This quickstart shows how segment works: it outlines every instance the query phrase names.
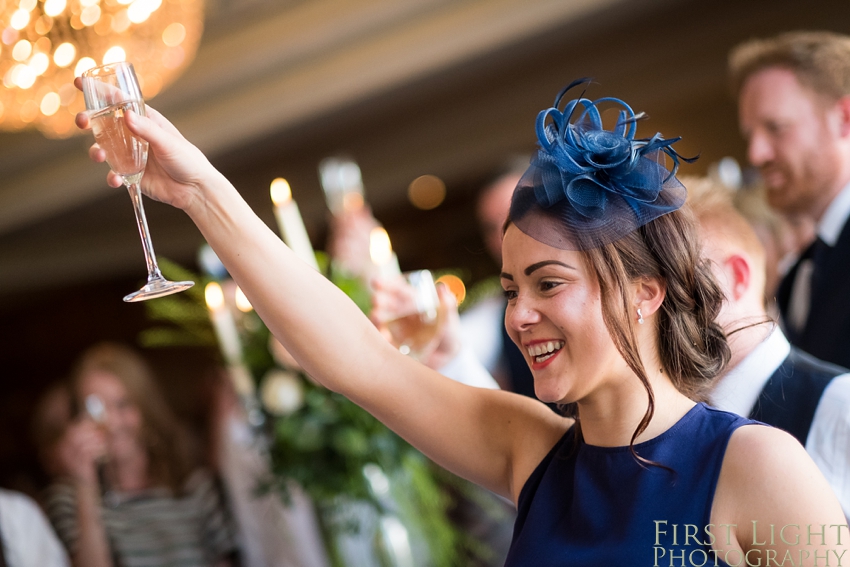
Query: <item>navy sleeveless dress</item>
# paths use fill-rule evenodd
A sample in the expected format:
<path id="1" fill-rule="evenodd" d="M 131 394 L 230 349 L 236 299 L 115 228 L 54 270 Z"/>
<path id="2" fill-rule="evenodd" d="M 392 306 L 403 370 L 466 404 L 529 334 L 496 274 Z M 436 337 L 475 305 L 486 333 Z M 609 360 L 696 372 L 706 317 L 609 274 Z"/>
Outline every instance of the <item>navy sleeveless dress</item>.
<path id="1" fill-rule="evenodd" d="M 520 493 L 513 537 L 505 567 L 566 567 L 663 566 L 672 565 L 725 565 L 723 555 L 712 552 L 710 536 L 706 533 L 716 486 L 729 437 L 738 427 L 755 422 L 699 403 L 669 429 L 655 438 L 633 446 L 640 456 L 670 468 L 674 472 L 655 466 L 641 467 L 627 447 L 598 447 L 576 442 L 571 428 L 532 473 Z M 719 540 L 726 537 L 725 528 L 711 527 L 710 532 Z"/>

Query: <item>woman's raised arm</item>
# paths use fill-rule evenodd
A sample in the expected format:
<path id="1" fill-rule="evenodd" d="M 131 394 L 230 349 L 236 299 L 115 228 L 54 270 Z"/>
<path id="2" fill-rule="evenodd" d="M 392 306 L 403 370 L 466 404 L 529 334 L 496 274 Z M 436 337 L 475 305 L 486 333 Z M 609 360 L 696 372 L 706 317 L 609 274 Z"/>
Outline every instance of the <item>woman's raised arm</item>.
<path id="1" fill-rule="evenodd" d="M 230 183 L 160 114 L 149 108 L 147 118 L 128 112 L 126 121 L 131 131 L 150 142 L 149 160 L 141 186 L 146 195 L 184 210 L 198 227 L 276 338 L 293 354 L 308 374 L 325 386 L 352 399 L 445 468 L 514 500 L 526 478 L 570 424 L 538 402 L 505 392 L 468 387 L 448 379 L 409 358 L 390 345 L 364 315 L 337 287 L 302 261 L 253 212 Z M 103 161 L 103 152 L 94 146 L 90 154 L 95 161 Z M 118 188 L 121 179 L 111 171 L 107 182 Z M 88 127 L 87 116 L 80 114 L 76 123 L 83 128 Z"/>

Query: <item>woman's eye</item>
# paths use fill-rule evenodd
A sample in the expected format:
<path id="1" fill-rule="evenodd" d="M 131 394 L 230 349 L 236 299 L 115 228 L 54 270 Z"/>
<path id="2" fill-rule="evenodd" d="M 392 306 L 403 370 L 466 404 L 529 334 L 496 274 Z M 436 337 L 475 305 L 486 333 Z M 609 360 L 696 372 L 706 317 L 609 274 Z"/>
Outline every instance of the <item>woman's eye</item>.
<path id="1" fill-rule="evenodd" d="M 505 299 L 509 301 L 516 298 L 518 296 L 517 295 L 516 291 L 512 290 L 503 290 L 503 295 Z"/>
<path id="2" fill-rule="evenodd" d="M 555 288 L 560 285 L 560 282 L 554 281 L 541 281 L 539 285 L 542 291 L 549 291 Z"/>

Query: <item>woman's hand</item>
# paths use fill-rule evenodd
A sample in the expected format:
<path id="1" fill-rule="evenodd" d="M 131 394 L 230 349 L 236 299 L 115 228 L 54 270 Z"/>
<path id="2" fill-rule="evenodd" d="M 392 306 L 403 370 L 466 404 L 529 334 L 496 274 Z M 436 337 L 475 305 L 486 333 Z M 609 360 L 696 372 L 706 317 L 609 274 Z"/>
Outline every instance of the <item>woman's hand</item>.
<path id="1" fill-rule="evenodd" d="M 221 176 L 209 162 L 200 150 L 186 140 L 174 126 L 156 110 L 146 105 L 146 117 L 130 111 L 125 113 L 125 122 L 131 132 L 149 143 L 149 150 L 147 163 L 141 184 L 143 192 L 150 197 L 187 211 L 200 200 L 202 182 Z M 93 144 L 89 151 L 90 158 L 96 162 L 105 162 L 106 154 L 98 144 Z M 76 115 L 76 125 L 83 130 L 91 128 L 88 112 L 82 112 Z M 123 183 L 121 176 L 110 170 L 106 182 L 113 187 L 120 187 Z M 75 81 L 76 88 L 81 88 L 81 81 L 78 77 Z"/>
<path id="2" fill-rule="evenodd" d="M 437 330 L 429 344 L 422 348 L 418 360 L 433 369 L 439 370 L 456 356 L 461 350 L 460 324 L 456 298 L 445 284 L 437 284 L 439 303 L 437 317 Z M 415 290 L 401 277 L 395 278 L 377 278 L 372 281 L 372 309 L 369 317 L 389 341 L 394 342 L 386 327 L 389 322 L 413 314 L 417 313 Z M 417 332 L 411 328 L 412 333 Z"/>
<path id="3" fill-rule="evenodd" d="M 97 465 L 98 461 L 106 455 L 106 438 L 104 432 L 90 419 L 81 419 L 68 425 L 64 433 L 54 448 L 56 461 L 63 473 L 80 483 L 88 485 L 94 485 L 98 484 Z"/>

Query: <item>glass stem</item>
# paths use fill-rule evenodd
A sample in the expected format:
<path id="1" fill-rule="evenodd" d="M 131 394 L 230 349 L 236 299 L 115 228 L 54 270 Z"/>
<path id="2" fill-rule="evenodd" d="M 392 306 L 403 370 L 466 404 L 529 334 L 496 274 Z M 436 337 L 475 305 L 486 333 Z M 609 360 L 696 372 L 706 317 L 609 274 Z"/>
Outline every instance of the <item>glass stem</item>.
<path id="1" fill-rule="evenodd" d="M 132 201 L 137 224 L 143 247 L 148 273 L 148 281 L 159 279 L 164 279 L 159 269 L 151 240 L 142 200 L 142 195 L 139 183 L 128 184 L 128 189 Z"/>

